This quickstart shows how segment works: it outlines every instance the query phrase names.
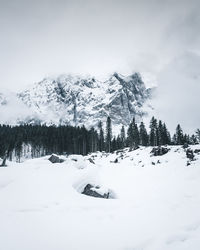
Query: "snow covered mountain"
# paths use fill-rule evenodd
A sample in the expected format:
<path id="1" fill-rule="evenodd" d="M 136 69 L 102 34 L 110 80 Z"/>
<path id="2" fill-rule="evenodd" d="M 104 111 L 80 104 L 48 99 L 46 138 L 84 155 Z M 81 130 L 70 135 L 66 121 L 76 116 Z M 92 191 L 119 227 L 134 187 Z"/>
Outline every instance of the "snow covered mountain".
<path id="1" fill-rule="evenodd" d="M 123 76 L 117 73 L 113 73 L 106 81 L 100 81 L 94 78 L 90 77 L 83 78 L 79 76 L 63 75 L 55 77 L 49 77 L 44 79 L 40 82 L 35 84 L 28 89 L 22 92 L 17 94 L 18 99 L 27 107 L 29 107 L 29 115 L 21 120 L 18 118 L 18 122 L 38 122 L 49 124 L 66 124 L 79 126 L 84 125 L 87 127 L 96 126 L 99 121 L 105 122 L 107 117 L 110 116 L 115 127 L 120 124 L 128 125 L 133 116 L 139 119 L 147 113 L 151 106 L 147 104 L 153 90 L 152 88 L 147 89 L 141 77 L 137 72 L 129 76 Z M 6 99 L 0 95 L 0 101 L 1 105 L 7 104 Z"/>

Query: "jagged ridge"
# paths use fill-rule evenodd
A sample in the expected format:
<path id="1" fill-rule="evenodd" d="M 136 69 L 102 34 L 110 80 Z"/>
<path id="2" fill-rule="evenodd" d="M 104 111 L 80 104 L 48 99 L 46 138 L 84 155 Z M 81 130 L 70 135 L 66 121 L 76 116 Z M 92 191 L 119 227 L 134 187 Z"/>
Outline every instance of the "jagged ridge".
<path id="1" fill-rule="evenodd" d="M 144 108 L 144 105 L 151 96 L 151 89 L 147 89 L 139 73 L 135 73 L 129 76 L 124 76 L 115 72 L 105 81 L 100 81 L 92 77 L 83 78 L 79 76 L 63 75 L 52 78 L 51 77 L 45 78 L 40 82 L 35 84 L 30 88 L 18 94 L 18 98 L 27 106 L 29 107 L 31 112 L 26 121 L 31 122 L 35 121 L 48 124 L 67 124 L 79 126 L 84 125 L 87 127 L 96 126 L 99 121 L 100 120 L 104 122 L 109 114 L 115 127 L 120 124 L 128 125 L 130 121 L 133 117 L 141 117 L 149 111 Z"/>

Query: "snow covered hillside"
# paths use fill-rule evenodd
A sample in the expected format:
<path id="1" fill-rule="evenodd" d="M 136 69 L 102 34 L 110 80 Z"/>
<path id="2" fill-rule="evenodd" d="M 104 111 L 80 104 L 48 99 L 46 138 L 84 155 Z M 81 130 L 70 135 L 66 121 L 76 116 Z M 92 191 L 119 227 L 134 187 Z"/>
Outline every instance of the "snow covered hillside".
<path id="1" fill-rule="evenodd" d="M 200 245 L 200 197 L 199 193 L 200 187 L 200 156 L 196 150 L 194 161 L 189 164 L 184 149 L 180 146 L 171 146 L 169 152 L 161 156 L 151 156 L 151 147 L 142 147 L 129 153 L 127 149 L 112 154 L 100 153 L 94 153 L 85 157 L 76 155 L 72 155 L 67 158 L 63 156 L 64 162 L 51 164 L 47 157 L 25 161 L 24 163 L 18 163 L 8 162 L 8 167 L 0 168 L 0 225 L 1 250 L 42 250 L 46 249 L 51 250 L 95 250 L 142 250 L 198 250 Z M 99 186 L 101 190 L 112 190 L 114 195 L 113 199 L 94 198 L 80 193 L 87 184 Z M 194 145 L 192 149 L 200 149 L 200 145 Z"/>

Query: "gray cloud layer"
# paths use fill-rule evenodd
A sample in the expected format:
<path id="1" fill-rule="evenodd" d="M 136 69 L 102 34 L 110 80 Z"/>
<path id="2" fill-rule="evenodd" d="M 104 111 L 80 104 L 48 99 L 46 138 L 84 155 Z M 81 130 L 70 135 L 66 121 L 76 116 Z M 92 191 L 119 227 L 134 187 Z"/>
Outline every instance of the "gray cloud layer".
<path id="1" fill-rule="evenodd" d="M 191 106 L 190 110 L 199 104 L 198 96 L 199 84 L 198 71 L 199 73 L 200 39 L 199 31 L 200 23 L 200 2 L 193 0 L 136 0 L 81 0 L 39 0 L 10 0 L 0 0 L 0 23 L 1 27 L 0 62 L 1 87 L 6 87 L 10 89 L 18 89 L 33 82 L 41 80 L 45 76 L 51 74 L 65 73 L 69 72 L 102 76 L 116 70 L 126 74 L 132 71 L 148 72 L 157 77 L 160 105 L 154 104 L 159 107 L 158 114 L 163 117 L 169 118 L 167 108 L 169 97 L 171 105 L 176 103 L 175 93 L 181 89 L 178 93 L 182 105 Z M 189 127 L 186 122 L 184 108 L 180 107 L 176 113 L 177 120 L 184 119 L 183 123 Z M 198 125 L 199 119 L 195 111 L 190 119 L 192 128 Z M 193 86 L 193 92 L 188 91 L 189 86 Z M 177 122 L 173 118 L 172 126 Z"/>

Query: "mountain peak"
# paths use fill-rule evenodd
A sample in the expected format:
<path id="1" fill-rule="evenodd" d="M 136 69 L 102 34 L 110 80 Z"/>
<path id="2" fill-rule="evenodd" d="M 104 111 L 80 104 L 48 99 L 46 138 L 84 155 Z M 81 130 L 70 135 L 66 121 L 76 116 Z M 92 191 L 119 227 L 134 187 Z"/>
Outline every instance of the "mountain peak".
<path id="1" fill-rule="evenodd" d="M 135 73 L 129 76 L 124 76 L 116 72 L 115 72 L 105 81 L 101 81 L 92 76 L 83 77 L 76 75 L 64 74 L 52 77 L 47 77 L 17 95 L 18 99 L 24 103 L 24 105 L 30 109 L 29 120 L 31 119 L 31 113 L 36 114 L 38 119 L 42 123 L 59 125 L 60 124 L 66 124 L 80 126 L 84 125 L 88 127 L 96 126 L 100 120 L 105 123 L 107 116 L 110 116 L 114 126 L 118 126 L 122 124 L 127 126 L 133 117 L 141 117 L 148 112 L 144 109 L 144 104 L 148 101 L 150 92 L 145 86 L 139 73 Z M 0 95 L 0 100 L 2 99 Z"/>

